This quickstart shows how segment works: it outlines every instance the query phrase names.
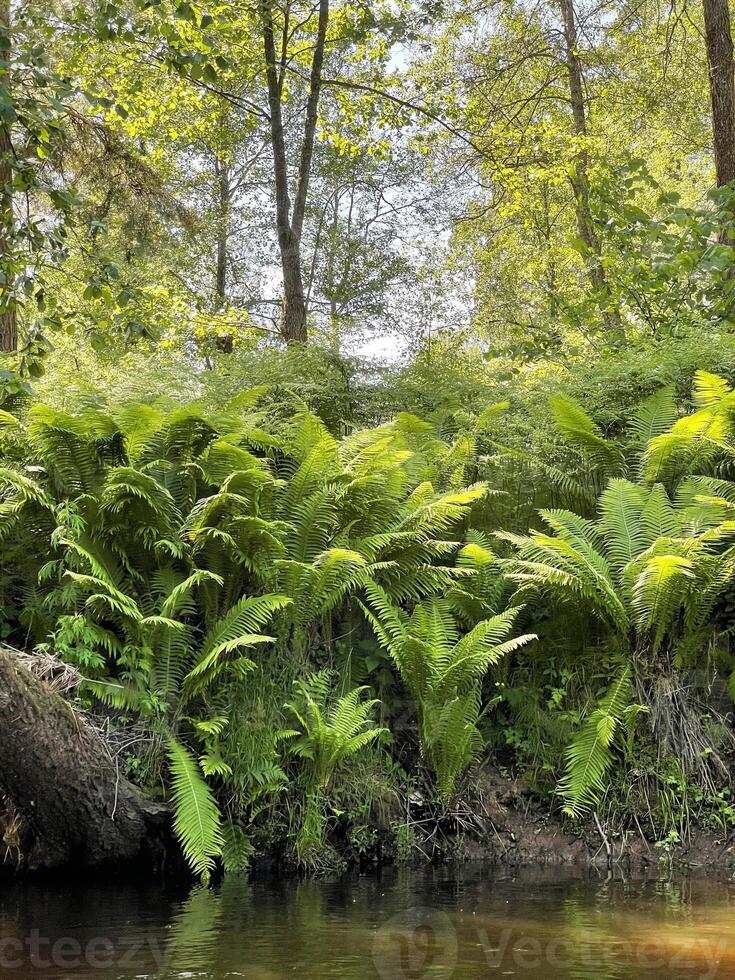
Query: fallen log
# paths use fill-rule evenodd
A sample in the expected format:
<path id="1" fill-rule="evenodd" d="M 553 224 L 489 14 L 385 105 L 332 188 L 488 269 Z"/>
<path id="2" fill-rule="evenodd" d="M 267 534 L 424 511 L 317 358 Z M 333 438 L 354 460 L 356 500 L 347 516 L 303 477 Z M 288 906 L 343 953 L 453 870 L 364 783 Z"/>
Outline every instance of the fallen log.
<path id="1" fill-rule="evenodd" d="M 161 839 L 161 826 L 165 821 L 160 804 L 145 800 L 138 789 L 121 774 L 105 743 L 84 717 L 54 687 L 53 679 L 37 676 L 16 652 L 0 646 L 0 834 L 4 843 L 0 851 L 0 864 L 33 869 L 51 869 L 69 865 L 82 869 L 145 858 L 154 842 Z"/>

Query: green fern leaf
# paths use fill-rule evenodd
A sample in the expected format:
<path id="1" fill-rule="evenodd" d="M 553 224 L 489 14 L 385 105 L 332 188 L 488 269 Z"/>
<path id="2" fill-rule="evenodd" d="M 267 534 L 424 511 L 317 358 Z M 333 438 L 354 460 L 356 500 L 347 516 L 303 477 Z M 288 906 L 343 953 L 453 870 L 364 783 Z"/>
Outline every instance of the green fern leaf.
<path id="1" fill-rule="evenodd" d="M 221 855 L 224 842 L 220 813 L 211 791 L 204 779 L 195 758 L 176 738 L 170 736 L 168 740 L 168 757 L 171 776 L 171 792 L 174 811 L 174 831 L 181 845 L 185 858 L 195 874 L 206 880 L 214 867 L 215 861 Z"/>

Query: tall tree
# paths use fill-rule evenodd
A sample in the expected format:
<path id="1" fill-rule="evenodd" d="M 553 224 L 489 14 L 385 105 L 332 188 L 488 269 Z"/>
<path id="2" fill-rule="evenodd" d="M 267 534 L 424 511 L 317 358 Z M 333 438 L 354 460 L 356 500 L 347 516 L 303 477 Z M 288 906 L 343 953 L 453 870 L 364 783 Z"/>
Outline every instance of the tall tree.
<path id="1" fill-rule="evenodd" d="M 0 86 L 8 93 L 3 101 L 8 108 L 0 117 L 0 348 L 0 352 L 13 352 L 17 350 L 17 317 L 13 292 L 12 253 L 15 223 L 13 209 L 13 150 L 11 128 L 13 115 L 9 97 L 10 83 L 11 19 L 10 0 L 0 0 Z"/>
<path id="2" fill-rule="evenodd" d="M 227 161 L 221 157 L 216 157 L 215 162 L 215 174 L 217 182 L 218 207 L 215 288 L 215 306 L 217 310 L 224 307 L 227 301 L 227 270 L 229 229 L 232 195 L 230 176 L 230 167 Z"/>
<path id="3" fill-rule="evenodd" d="M 602 261 L 602 250 L 590 209 L 588 172 L 587 129 L 587 119 L 583 83 L 582 67 L 578 50 L 578 36 L 574 0 L 559 0 L 563 23 L 564 49 L 568 79 L 570 104 L 572 109 L 574 132 L 580 144 L 575 160 L 574 174 L 572 179 L 575 198 L 576 217 L 579 235 L 587 250 L 587 267 L 591 286 L 602 297 L 607 291 L 607 284 Z M 619 313 L 613 309 L 604 311 L 603 316 L 607 329 L 614 333 L 620 333 L 622 329 Z"/>
<path id="4" fill-rule="evenodd" d="M 703 0 L 706 42 L 709 71 L 716 175 L 718 186 L 724 186 L 735 180 L 735 67 L 730 19 L 729 0 Z"/>
<path id="5" fill-rule="evenodd" d="M 307 312 L 302 270 L 301 241 L 311 173 L 327 31 L 329 20 L 329 0 L 320 0 L 318 7 L 318 21 L 313 51 L 300 154 L 296 179 L 294 199 L 291 206 L 287 155 L 283 116 L 284 81 L 288 62 L 289 22 L 290 6 L 287 2 L 283 16 L 281 52 L 277 57 L 275 40 L 274 7 L 272 0 L 264 0 L 261 4 L 262 27 L 270 118 L 270 132 L 273 151 L 277 229 L 283 276 L 283 297 L 281 332 L 287 343 L 305 342 L 307 338 Z"/>

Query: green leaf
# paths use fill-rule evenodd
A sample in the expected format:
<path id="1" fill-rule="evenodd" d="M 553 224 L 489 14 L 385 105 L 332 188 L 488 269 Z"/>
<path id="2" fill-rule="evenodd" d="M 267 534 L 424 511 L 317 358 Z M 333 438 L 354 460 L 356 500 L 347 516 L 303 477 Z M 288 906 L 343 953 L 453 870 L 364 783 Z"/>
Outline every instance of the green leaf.
<path id="1" fill-rule="evenodd" d="M 171 792 L 174 811 L 174 831 L 182 847 L 183 853 L 194 873 L 207 880 L 214 867 L 216 859 L 221 856 L 224 840 L 222 832 L 220 812 L 213 795 L 205 781 L 194 757 L 173 735 L 168 737 L 168 757 L 171 776 Z"/>

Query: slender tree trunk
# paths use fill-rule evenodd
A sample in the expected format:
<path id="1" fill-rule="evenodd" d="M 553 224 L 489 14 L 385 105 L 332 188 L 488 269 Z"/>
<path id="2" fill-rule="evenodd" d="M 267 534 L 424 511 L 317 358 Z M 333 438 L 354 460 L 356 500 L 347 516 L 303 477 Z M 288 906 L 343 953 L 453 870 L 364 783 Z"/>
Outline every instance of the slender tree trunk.
<path id="1" fill-rule="evenodd" d="M 17 317 L 14 300 L 12 296 L 13 277 L 9 268 L 1 268 L 12 259 L 14 223 L 12 183 L 13 177 L 12 155 L 13 151 L 9 121 L 3 120 L 0 123 L 0 273 L 4 274 L 0 278 L 0 352 L 11 353 L 16 351 L 18 343 L 17 330 Z M 0 0 L 0 36 L 10 40 L 11 19 L 10 0 Z M 0 72 L 0 85 L 10 88 L 10 75 L 6 67 L 1 67 Z M 9 49 L 6 45 L 0 52 L 0 59 L 7 59 Z"/>
<path id="2" fill-rule="evenodd" d="M 335 261 L 335 251 L 339 227 L 339 197 L 338 188 L 335 188 L 332 206 L 332 219 L 329 239 L 326 281 L 330 299 L 329 300 L 330 311 L 329 316 L 331 341 L 335 351 L 339 355 L 340 347 L 340 324 L 336 294 L 337 289 Z"/>
<path id="3" fill-rule="evenodd" d="M 573 0 L 558 0 L 562 15 L 570 101 L 572 110 L 575 135 L 580 138 L 581 144 L 575 160 L 575 173 L 572 181 L 575 198 L 575 208 L 579 237 L 584 243 L 588 252 L 587 263 L 588 276 L 593 290 L 603 300 L 609 291 L 601 259 L 601 245 L 594 226 L 589 203 L 588 154 L 586 146 L 587 126 L 581 61 L 578 52 L 578 37 L 574 4 Z M 603 314 L 606 330 L 612 334 L 622 334 L 622 326 L 619 313 L 615 310 L 606 310 Z"/>
<path id="4" fill-rule="evenodd" d="M 0 648 L 0 804 L 0 837 L 7 859 L 26 868 L 52 868 L 69 864 L 79 868 L 135 859 L 145 854 L 151 827 L 161 820 L 161 807 L 144 801 L 135 787 L 120 775 L 104 744 L 82 716 L 77 715 L 66 701 L 30 672 L 10 650 Z"/>
<path id="5" fill-rule="evenodd" d="M 282 250 L 283 298 L 281 326 L 282 337 L 289 343 L 305 343 L 307 339 L 307 313 L 301 265 L 301 255 L 300 240 L 290 233 Z"/>
<path id="6" fill-rule="evenodd" d="M 273 19 L 274 0 L 261 0 L 261 12 L 273 155 L 276 198 L 276 222 L 283 277 L 283 297 L 281 332 L 287 343 L 304 343 L 307 339 L 307 311 L 302 272 L 301 251 L 301 239 L 311 173 L 327 29 L 329 18 L 329 0 L 320 0 L 317 33 L 314 48 L 294 202 L 292 212 L 289 191 L 288 170 L 282 107 L 283 73 L 285 69 L 285 58 L 281 57 L 281 75 L 276 55 Z M 283 52 L 286 47 L 285 26 Z"/>
<path id="7" fill-rule="evenodd" d="M 215 162 L 215 173 L 217 180 L 217 202 L 218 206 L 217 227 L 215 286 L 215 293 L 214 300 L 215 312 L 222 312 L 227 307 L 227 275 L 231 198 L 230 169 L 224 161 L 218 158 Z M 218 334 L 216 340 L 216 347 L 224 353 L 233 353 L 233 338 L 231 334 Z"/>
<path id="8" fill-rule="evenodd" d="M 552 228 L 548 189 L 548 185 L 544 182 L 542 186 L 543 218 L 541 233 L 543 238 L 546 257 L 545 268 L 546 290 L 550 321 L 555 321 L 559 312 L 558 282 L 557 277 L 556 265 L 552 250 Z"/>
<path id="9" fill-rule="evenodd" d="M 724 186 L 735 180 L 735 67 L 728 0 L 703 0 L 707 53 L 709 69 L 713 135 L 717 185 Z"/>
<path id="10" fill-rule="evenodd" d="M 301 236 L 310 181 L 319 102 L 321 93 L 323 65 L 327 30 L 329 18 L 329 0 L 320 0 L 317 31 L 310 76 L 310 82 L 304 124 L 304 128 L 297 181 L 292 226 L 297 236 Z"/>
<path id="11" fill-rule="evenodd" d="M 217 179 L 218 208 L 217 229 L 217 243 L 215 289 L 215 304 L 217 309 L 222 309 L 227 303 L 227 269 L 231 195 L 230 191 L 229 168 L 224 162 L 218 159 L 215 164 L 215 172 Z"/>

